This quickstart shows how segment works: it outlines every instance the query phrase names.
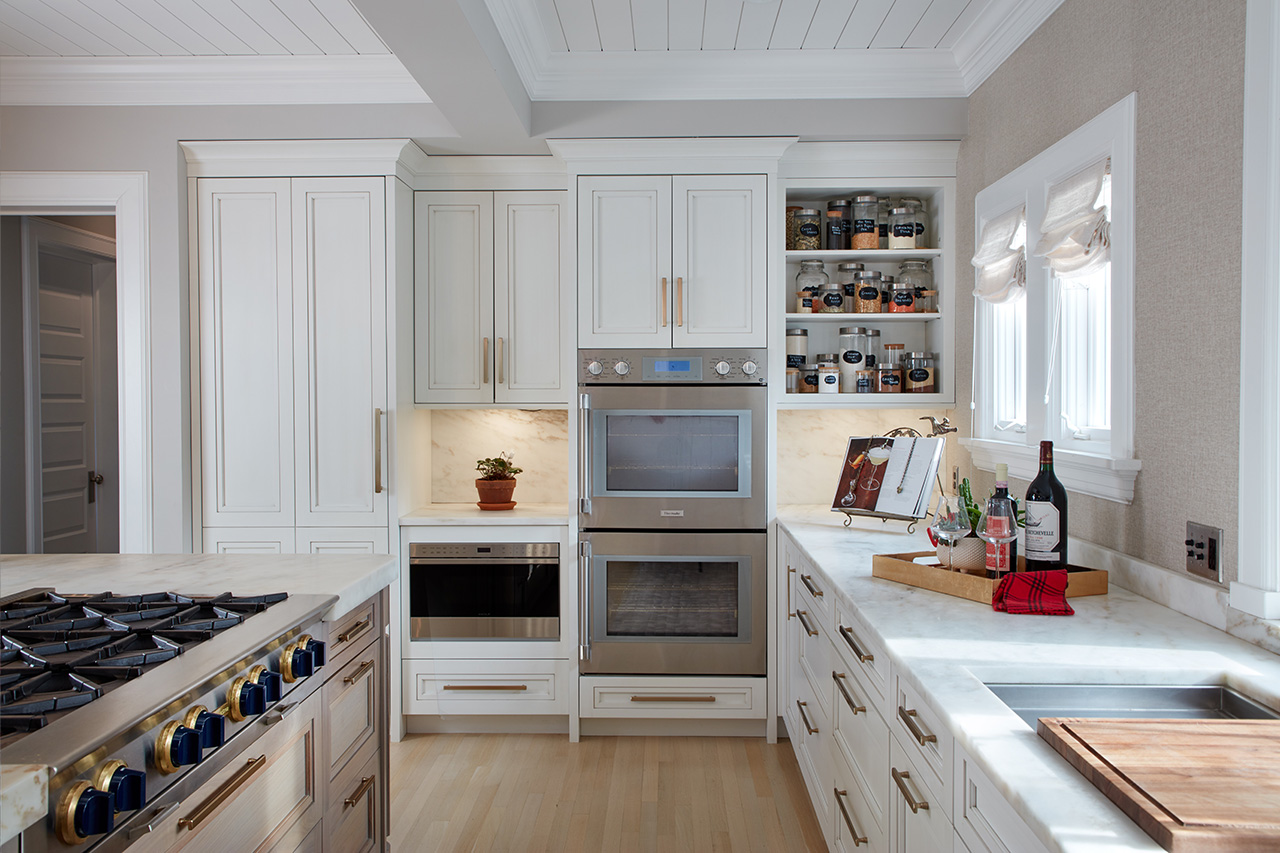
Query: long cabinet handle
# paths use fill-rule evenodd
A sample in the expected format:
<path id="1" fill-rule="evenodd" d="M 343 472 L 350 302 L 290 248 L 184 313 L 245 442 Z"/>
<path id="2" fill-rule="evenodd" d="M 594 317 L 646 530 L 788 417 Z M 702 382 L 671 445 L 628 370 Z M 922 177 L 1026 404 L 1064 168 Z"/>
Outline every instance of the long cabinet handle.
<path id="1" fill-rule="evenodd" d="M 505 370 L 504 341 L 503 337 L 497 337 L 496 362 L 497 384 L 501 385 L 505 383 Z"/>
<path id="2" fill-rule="evenodd" d="M 676 282 L 676 306 L 677 326 L 683 326 L 683 281 L 682 277 L 677 277 Z"/>
<path id="3" fill-rule="evenodd" d="M 351 641 L 362 634 L 371 627 L 372 621 L 372 617 L 368 617 L 352 625 L 352 626 L 345 631 L 338 635 L 337 640 L 339 644 Z"/>
<path id="4" fill-rule="evenodd" d="M 184 829 L 194 829 L 209 816 L 266 765 L 266 754 L 250 760 L 217 789 L 189 815 L 179 819 L 178 826 Z"/>
<path id="5" fill-rule="evenodd" d="M 787 598 L 786 602 L 787 616 L 788 620 L 794 617 L 791 607 L 791 584 L 790 579 L 788 576 L 786 587 Z M 797 572 L 797 570 L 789 565 L 788 564 L 787 571 L 789 575 Z"/>
<path id="6" fill-rule="evenodd" d="M 359 667 L 350 675 L 343 678 L 343 683 L 350 685 L 355 683 L 375 666 L 375 659 L 371 659 L 361 663 Z"/>
<path id="7" fill-rule="evenodd" d="M 579 395 L 578 444 L 578 453 L 580 489 L 579 509 L 582 514 L 587 515 L 591 514 L 591 460 L 590 455 L 591 405 L 590 394 L 583 393 Z"/>
<path id="8" fill-rule="evenodd" d="M 666 277 L 661 278 L 661 296 L 660 301 L 662 320 L 662 325 L 664 328 L 668 326 L 668 281 Z"/>
<path id="9" fill-rule="evenodd" d="M 442 689 L 452 691 L 528 691 L 528 685 L 524 684 L 471 685 L 455 685 L 445 684 Z"/>
<path id="10" fill-rule="evenodd" d="M 590 542 L 584 540 L 580 545 L 579 576 L 579 653 L 580 661 L 589 661 L 591 657 L 591 614 L 592 600 L 591 589 L 592 561 L 592 550 Z"/>
<path id="11" fill-rule="evenodd" d="M 485 336 L 482 340 L 482 384 L 489 384 L 489 338 Z"/>
<path id="12" fill-rule="evenodd" d="M 633 695 L 629 698 L 631 702 L 694 702 L 698 703 L 713 702 L 717 701 L 717 697 L 713 695 Z"/>
<path id="13" fill-rule="evenodd" d="M 867 838 L 857 830 L 845 805 L 844 800 L 848 795 L 848 790 L 834 789 L 834 791 L 839 809 L 851 835 L 851 840 L 855 847 L 867 843 Z"/>
<path id="14" fill-rule="evenodd" d="M 815 734 L 819 732 L 819 730 L 811 725 L 807 717 L 805 710 L 807 703 L 796 699 L 796 702 L 802 722 L 809 734 Z"/>
<path id="15" fill-rule="evenodd" d="M 845 640 L 860 662 L 866 663 L 874 661 L 874 655 L 863 653 L 857 644 L 853 637 L 852 631 L 848 627 L 840 625 L 838 631 Z"/>
<path id="16" fill-rule="evenodd" d="M 913 709 L 906 709 L 903 705 L 898 705 L 898 715 L 908 729 L 911 734 L 918 742 L 922 746 L 928 743 L 933 743 L 937 741 L 936 735 L 924 733 L 915 720 L 919 713 Z"/>
<path id="17" fill-rule="evenodd" d="M 851 696 L 844 684 L 847 679 L 847 674 L 833 671 L 832 676 L 838 689 L 854 715 L 867 712 L 865 705 L 858 705 Z"/>
<path id="18" fill-rule="evenodd" d="M 383 493 L 382 476 L 382 428 L 381 424 L 383 412 L 381 408 L 375 408 L 374 439 L 375 458 L 374 463 L 374 493 L 379 494 Z"/>
<path id="19" fill-rule="evenodd" d="M 373 786 L 375 781 L 375 776 L 363 777 L 360 784 L 354 792 L 348 797 L 344 799 L 344 807 L 352 807 L 356 805 Z"/>
<path id="20" fill-rule="evenodd" d="M 810 575 L 801 574 L 800 577 L 801 581 L 811 594 L 816 597 L 824 597 L 824 592 L 815 585 L 812 581 L 812 576 Z"/>
<path id="21" fill-rule="evenodd" d="M 796 610 L 795 614 L 804 629 L 809 636 L 817 636 L 819 632 L 812 628 L 805 617 L 808 612 L 803 610 Z"/>
<path id="22" fill-rule="evenodd" d="M 906 780 L 911 777 L 908 771 L 899 771 L 895 768 L 891 768 L 891 775 L 893 779 L 907 803 L 913 813 L 917 813 L 920 810 L 929 811 L 929 806 L 928 802 L 923 800 L 917 801 L 907 787 Z"/>

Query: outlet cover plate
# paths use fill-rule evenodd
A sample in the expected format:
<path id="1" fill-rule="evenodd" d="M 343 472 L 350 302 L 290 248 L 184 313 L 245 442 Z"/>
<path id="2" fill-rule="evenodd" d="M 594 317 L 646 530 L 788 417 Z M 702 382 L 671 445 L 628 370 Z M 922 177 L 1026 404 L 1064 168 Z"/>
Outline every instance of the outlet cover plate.
<path id="1" fill-rule="evenodd" d="M 1185 546 L 1187 567 L 1188 572 L 1221 584 L 1222 541 L 1223 537 L 1222 528 L 1187 521 Z"/>

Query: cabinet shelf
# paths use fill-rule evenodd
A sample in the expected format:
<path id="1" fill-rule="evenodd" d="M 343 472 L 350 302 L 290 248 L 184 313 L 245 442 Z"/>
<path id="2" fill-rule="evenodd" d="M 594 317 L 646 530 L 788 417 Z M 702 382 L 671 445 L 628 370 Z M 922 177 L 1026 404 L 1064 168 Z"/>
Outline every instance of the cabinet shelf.
<path id="1" fill-rule="evenodd" d="M 821 260 L 825 263 L 847 261 L 880 262 L 899 261 L 910 258 L 929 258 L 940 257 L 943 253 L 942 248 L 920 248 L 912 249 L 819 250 L 815 251 L 785 250 L 785 257 L 788 262 L 797 262 L 803 260 Z"/>
<path id="2" fill-rule="evenodd" d="M 789 325 L 811 323 L 838 323 L 847 324 L 854 321 L 870 323 L 893 322 L 921 322 L 941 319 L 942 315 L 936 312 L 930 313 L 887 313 L 865 314 L 840 312 L 838 313 L 788 313 L 784 316 Z"/>
<path id="3" fill-rule="evenodd" d="M 822 394 L 812 393 L 806 394 L 784 393 L 777 398 L 778 409 L 836 409 L 859 408 L 892 409 L 929 409 L 950 408 L 954 406 L 954 398 L 952 394 L 936 393 L 927 394 L 913 393 L 879 394 Z"/>

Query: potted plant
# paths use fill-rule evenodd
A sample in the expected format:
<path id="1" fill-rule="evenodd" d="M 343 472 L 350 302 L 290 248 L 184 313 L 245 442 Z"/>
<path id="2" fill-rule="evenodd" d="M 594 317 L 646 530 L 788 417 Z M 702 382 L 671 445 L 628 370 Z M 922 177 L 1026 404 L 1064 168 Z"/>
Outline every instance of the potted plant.
<path id="1" fill-rule="evenodd" d="M 476 468 L 480 475 L 475 482 L 479 498 L 477 504 L 481 510 L 493 511 L 510 510 L 517 505 L 511 498 L 517 482 L 516 477 L 523 469 L 514 465 L 511 453 L 504 453 L 494 457 L 477 460 Z"/>

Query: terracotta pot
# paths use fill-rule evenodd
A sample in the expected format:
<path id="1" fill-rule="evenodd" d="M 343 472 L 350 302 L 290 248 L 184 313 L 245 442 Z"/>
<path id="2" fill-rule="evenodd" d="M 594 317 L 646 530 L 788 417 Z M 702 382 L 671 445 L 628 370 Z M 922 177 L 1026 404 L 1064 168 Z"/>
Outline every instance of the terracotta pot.
<path id="1" fill-rule="evenodd" d="M 968 572 L 985 571 L 986 562 L 986 541 L 972 535 L 956 542 L 953 547 L 941 542 L 937 548 L 937 555 L 940 563 L 945 567 L 949 565 L 948 551 L 952 552 L 950 556 L 950 563 L 955 570 Z"/>
<path id="2" fill-rule="evenodd" d="M 513 509 L 517 503 L 511 499 L 517 480 L 513 478 L 501 480 L 489 480 L 479 479 L 475 480 L 479 500 L 477 504 L 481 510 L 492 511 L 500 511 Z"/>

